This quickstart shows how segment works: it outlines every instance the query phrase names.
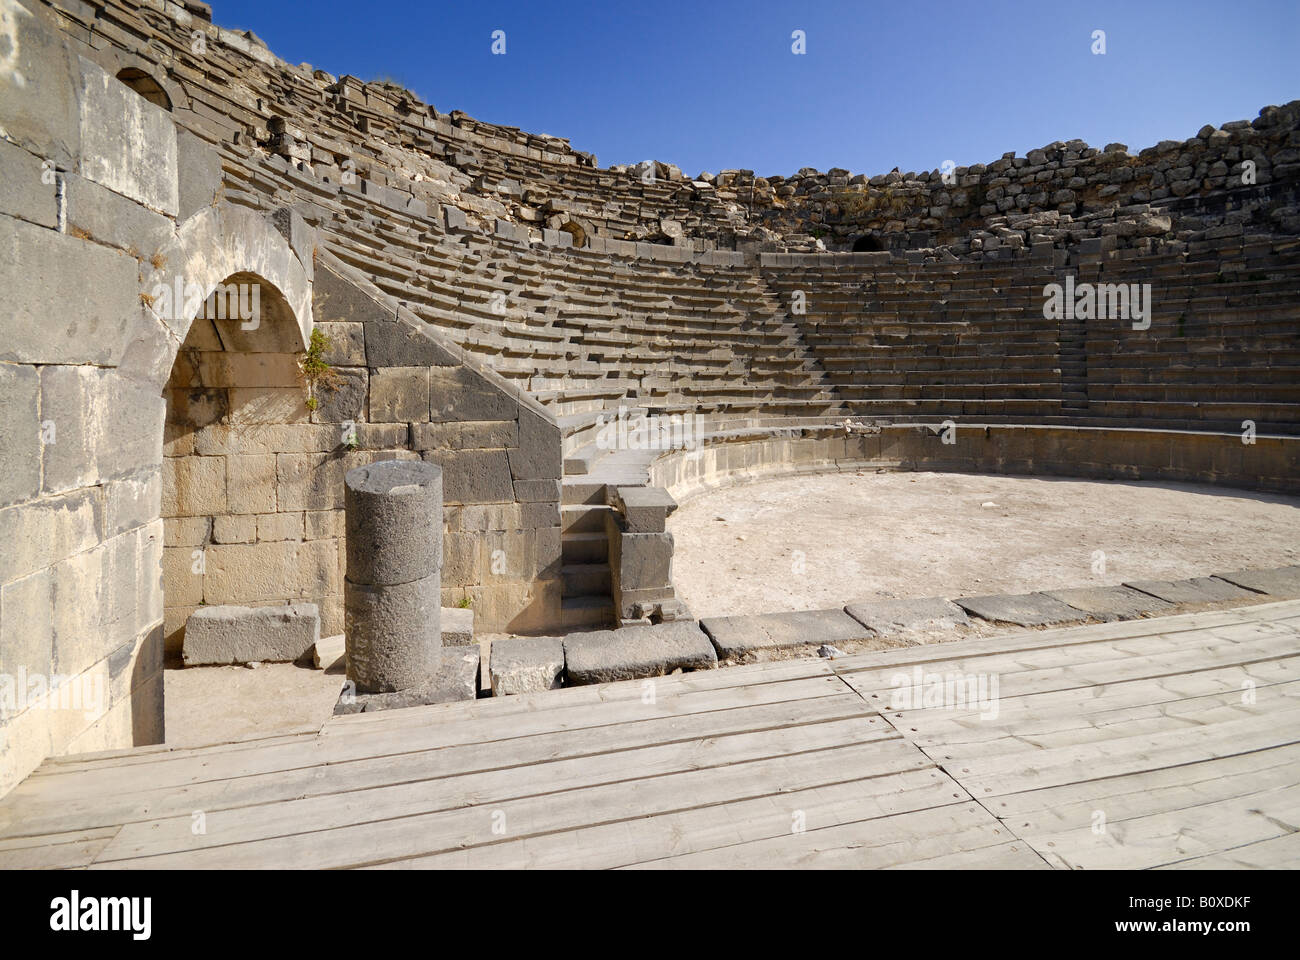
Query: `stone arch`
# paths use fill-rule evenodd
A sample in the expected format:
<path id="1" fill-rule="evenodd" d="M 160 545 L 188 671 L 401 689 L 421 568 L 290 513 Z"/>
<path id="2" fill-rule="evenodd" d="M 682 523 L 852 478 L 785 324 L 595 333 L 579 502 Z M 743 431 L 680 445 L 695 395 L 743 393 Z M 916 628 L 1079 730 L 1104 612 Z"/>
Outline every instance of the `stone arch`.
<path id="1" fill-rule="evenodd" d="M 247 208 L 221 203 L 197 212 L 179 226 L 173 239 L 158 251 L 144 256 L 141 292 L 145 308 L 141 321 L 130 331 L 123 372 L 162 391 L 169 378 L 177 354 L 198 314 L 198 304 L 205 303 L 218 287 L 234 276 L 271 287 L 292 319 L 299 350 L 308 348 L 312 327 L 312 266 L 314 235 L 291 210 L 281 209 L 271 218 Z"/>
<path id="2" fill-rule="evenodd" d="M 146 100 L 170 112 L 173 105 L 172 100 L 165 87 L 150 73 L 137 67 L 125 67 L 117 72 L 116 79 L 125 84 Z"/>
<path id="3" fill-rule="evenodd" d="M 881 252 L 887 249 L 879 237 L 873 234 L 864 234 L 856 239 L 852 246 L 852 252 Z"/>
<path id="4" fill-rule="evenodd" d="M 589 231 L 577 219 L 569 218 L 559 225 L 558 229 L 571 235 L 573 239 L 572 248 L 579 248 L 587 246 L 589 235 Z"/>
<path id="5" fill-rule="evenodd" d="M 224 278 L 198 308 L 174 362 L 164 393 L 165 413 L 162 475 L 164 650 L 173 657 L 181 654 L 186 621 L 200 606 L 257 606 L 312 602 L 322 607 L 339 593 L 337 544 L 323 541 L 306 524 L 307 495 L 303 484 L 286 483 L 283 474 L 316 463 L 313 457 L 295 459 L 291 465 L 280 464 L 284 451 L 320 450 L 322 436 L 343 438 L 333 425 L 317 424 L 300 371 L 304 345 L 291 308 L 281 291 L 254 272 L 239 272 Z"/>

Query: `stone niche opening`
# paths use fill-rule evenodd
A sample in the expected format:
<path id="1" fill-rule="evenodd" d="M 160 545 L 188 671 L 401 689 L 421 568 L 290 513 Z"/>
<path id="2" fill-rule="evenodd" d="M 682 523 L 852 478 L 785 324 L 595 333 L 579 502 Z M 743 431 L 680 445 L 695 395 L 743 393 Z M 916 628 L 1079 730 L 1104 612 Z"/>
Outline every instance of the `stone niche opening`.
<path id="1" fill-rule="evenodd" d="M 153 76 L 143 70 L 136 68 L 123 68 L 115 77 L 133 90 L 144 99 L 168 111 L 172 110 L 172 104 L 169 96 L 166 91 Z"/>
<path id="2" fill-rule="evenodd" d="M 313 601 L 321 608 L 323 628 L 339 632 L 325 611 L 341 607 L 340 531 L 331 511 L 313 511 L 298 472 L 302 455 L 326 445 L 325 432 L 343 448 L 338 424 L 315 425 L 299 370 L 304 346 L 296 317 L 280 291 L 256 274 L 233 274 L 216 287 L 227 296 L 211 297 L 201 306 L 176 357 L 164 394 L 166 406 L 163 475 L 165 649 L 171 661 L 180 655 L 186 619 L 202 605 L 261 606 Z M 255 306 L 256 320 L 243 320 L 241 310 Z"/>
<path id="3" fill-rule="evenodd" d="M 881 252 L 887 249 L 882 241 L 878 236 L 869 234 L 858 237 L 852 245 L 852 252 Z"/>

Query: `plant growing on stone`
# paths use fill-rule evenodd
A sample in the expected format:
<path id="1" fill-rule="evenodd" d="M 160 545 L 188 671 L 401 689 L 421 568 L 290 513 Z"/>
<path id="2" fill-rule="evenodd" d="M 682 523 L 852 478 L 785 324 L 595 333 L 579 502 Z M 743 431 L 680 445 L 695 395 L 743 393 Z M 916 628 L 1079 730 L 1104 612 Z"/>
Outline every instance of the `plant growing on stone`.
<path id="1" fill-rule="evenodd" d="M 337 372 L 323 357 L 333 344 L 331 338 L 319 329 L 314 329 L 311 335 L 309 346 L 299 363 L 300 376 L 307 388 L 306 407 L 314 412 L 319 406 L 319 391 L 323 389 L 336 390 L 339 377 Z"/>

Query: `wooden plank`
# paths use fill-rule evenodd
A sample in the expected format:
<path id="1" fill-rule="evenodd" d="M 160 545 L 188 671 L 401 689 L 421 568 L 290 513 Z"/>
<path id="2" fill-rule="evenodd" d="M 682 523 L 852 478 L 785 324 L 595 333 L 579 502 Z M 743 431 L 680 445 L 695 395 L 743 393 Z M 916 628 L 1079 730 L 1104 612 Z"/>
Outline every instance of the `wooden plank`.
<path id="1" fill-rule="evenodd" d="M 1073 720 L 1059 717 L 1053 725 L 1027 723 L 983 737 L 919 739 L 926 718 L 915 713 L 902 715 L 902 719 L 890 718 L 894 726 L 915 742 L 929 754 L 956 763 L 965 763 L 977 758 L 1054 749 L 1076 744 L 1085 744 L 1223 723 L 1253 716 L 1264 716 L 1276 710 L 1300 706 L 1300 680 L 1292 683 L 1258 688 L 1254 704 L 1242 704 L 1240 691 L 1180 701 L 1175 704 L 1146 708 L 1127 707 L 1109 714 L 1085 715 Z"/>
<path id="2" fill-rule="evenodd" d="M 720 847 L 699 852 L 641 862 L 632 868 L 671 869 L 756 869 L 795 868 L 879 869 L 891 866 L 903 866 L 954 853 L 998 846 L 1015 838 L 978 804 L 963 802 L 880 818 L 868 819 L 800 833 Z"/>
<path id="3" fill-rule="evenodd" d="M 72 803 L 91 796 L 100 800 L 121 794 L 133 794 L 138 802 L 142 783 L 149 783 L 148 791 L 167 791 L 219 781 L 359 760 L 376 760 L 447 747 L 496 743 L 554 732 L 589 730 L 625 722 L 668 719 L 773 703 L 792 703 L 837 695 L 845 705 L 857 699 L 862 715 L 871 711 L 836 678 L 825 677 L 720 689 L 657 699 L 649 704 L 636 700 L 578 706 L 530 715 L 526 724 L 517 715 L 488 721 L 473 720 L 389 731 L 383 724 L 344 738 L 321 737 L 267 745 L 259 750 L 204 752 L 171 757 L 159 756 L 148 769 L 107 767 L 25 781 L 0 802 L 0 836 L 12 833 L 14 810 L 34 804 Z"/>
<path id="4" fill-rule="evenodd" d="M 1300 708 L 1211 725 L 1044 750 L 968 759 L 954 777 L 977 799 L 1143 771 L 1300 742 Z M 942 764 L 946 756 L 937 750 L 931 755 Z"/>
<path id="5" fill-rule="evenodd" d="M 298 868 L 327 868 L 363 865 L 446 850 L 445 825 L 454 814 L 476 818 L 474 837 L 491 828 L 494 811 L 504 810 L 509 824 L 509 801 L 530 797 L 545 798 L 548 806 L 580 818 L 588 817 L 576 789 L 624 781 L 662 779 L 679 804 L 695 802 L 672 774 L 698 773 L 706 781 L 730 765 L 808 753 L 815 762 L 836 763 L 844 750 L 879 747 L 884 740 L 899 762 L 920 767 L 930 765 L 899 739 L 882 737 L 861 718 L 581 758 L 387 788 L 383 791 L 365 791 L 248 807 L 209 816 L 207 835 L 193 836 L 188 816 L 126 825 L 97 860 L 95 865 L 164 868 L 214 868 L 292 864 Z M 756 793 L 779 792 L 780 779 L 760 781 Z"/>
<path id="6" fill-rule="evenodd" d="M 0 869 L 72 869 L 86 867 L 117 832 L 116 828 L 101 828 L 95 830 L 50 834 L 19 839 L 0 840 Z"/>
<path id="7" fill-rule="evenodd" d="M 916 735 L 909 737 L 922 746 L 992 739 L 1014 733 L 1020 736 L 1078 726 L 1084 717 L 1102 721 L 1108 716 L 1133 710 L 1132 717 L 1163 709 L 1177 711 L 1181 704 L 1212 696 L 1241 697 L 1243 681 L 1253 683 L 1257 692 L 1264 688 L 1300 680 L 1300 656 L 1245 667 L 1237 665 L 1170 677 L 1145 678 L 1095 686 L 1012 697 L 1000 695 L 996 717 L 978 709 L 911 710 L 887 714 L 905 728 L 916 727 Z"/>
<path id="8" fill-rule="evenodd" d="M 1249 639 L 1214 639 L 1201 643 L 1199 638 L 1182 638 L 1181 643 L 1162 635 L 1120 644 L 1105 642 L 984 658 L 965 657 L 933 662 L 920 676 L 954 674 L 970 676 L 998 675 L 1001 695 L 1016 696 L 1168 675 L 1285 658 L 1296 653 L 1296 634 L 1268 627 Z M 916 671 L 866 671 L 842 676 L 845 681 L 868 700 L 890 710 L 895 690 L 915 682 Z"/>
<path id="9" fill-rule="evenodd" d="M 1217 853 L 1161 865 L 1158 869 L 1196 870 L 1201 869 L 1225 870 L 1232 869 L 1297 869 L 1300 865 L 1300 832 L 1292 832 L 1281 836 L 1244 845 Z"/>
<path id="10" fill-rule="evenodd" d="M 544 868 L 549 869 L 607 869 L 759 839 L 788 836 L 798 816 L 810 828 L 873 818 L 950 803 L 954 795 L 965 796 L 933 766 L 802 790 L 790 790 L 783 778 L 769 777 L 756 788 L 769 791 L 769 795 L 717 804 L 703 803 L 691 809 L 660 812 L 643 802 L 616 811 L 623 819 L 586 826 L 557 833 L 540 832 L 510 840 L 385 864 L 383 868 L 492 869 Z M 577 799 L 586 806 L 587 794 Z M 629 818 L 631 809 L 642 815 Z M 780 783 L 780 793 L 771 793 Z M 712 798 L 712 791 L 700 799 Z"/>
<path id="11" fill-rule="evenodd" d="M 1248 785 L 1257 774 L 1282 766 L 1293 766 L 1300 761 L 1300 744 L 1288 745 L 1188 763 L 1002 796 L 985 803 L 998 817 L 1015 826 L 1027 820 L 1031 822 L 1045 812 L 1064 810 L 1076 805 L 1096 810 L 1100 805 L 1110 810 L 1143 810 L 1144 796 L 1167 790 L 1183 788 L 1193 789 L 1208 782 L 1241 780 Z"/>
<path id="12" fill-rule="evenodd" d="M 1070 867 L 1092 869 L 1149 868 L 1215 853 L 1296 832 L 1292 825 L 1300 821 L 1300 785 L 1294 783 L 1256 793 L 1122 821 L 1109 821 L 1104 831 L 1098 833 L 1085 829 L 1033 836 L 1025 840 L 1041 853 L 1054 855 Z"/>
<path id="13" fill-rule="evenodd" d="M 425 781 L 496 770 L 509 772 L 516 783 L 527 782 L 523 767 L 536 764 L 693 741 L 854 718 L 875 737 L 898 736 L 894 730 L 868 710 L 857 696 L 846 690 L 843 694 L 727 709 L 475 743 L 452 743 L 426 750 L 412 750 L 377 756 L 352 739 L 341 742 L 346 751 L 318 752 L 313 761 L 282 771 L 279 759 L 257 765 L 246 761 L 266 758 L 242 758 L 237 768 L 223 771 L 230 775 L 179 784 L 153 784 L 141 791 L 112 790 L 91 784 L 91 793 L 52 798 L 28 794 L 22 807 L 0 807 L 0 814 L 27 811 L 24 817 L 2 825 L 3 832 L 45 832 L 104 824 L 137 822 L 205 810 L 209 815 L 243 806 L 364 790 L 374 802 L 378 786 L 403 785 L 418 792 Z M 733 700 L 740 700 L 744 690 L 727 694 Z M 386 749 L 396 752 L 405 745 L 391 744 Z M 31 812 L 37 804 L 45 816 Z"/>
<path id="14" fill-rule="evenodd" d="M 830 661 L 836 672 L 843 675 L 875 670 L 888 671 L 950 660 L 956 657 L 979 657 L 1024 653 L 1097 643 L 1109 643 L 1159 634 L 1169 637 L 1248 621 L 1244 610 L 1226 610 L 1206 613 L 1062 628 L 1040 631 L 1021 631 L 990 638 L 970 639 L 852 655 Z"/>
<path id="15" fill-rule="evenodd" d="M 457 720 L 478 719 L 539 712 L 548 713 L 557 709 L 579 705 L 600 704 L 642 699 L 649 684 L 658 700 L 682 695 L 835 675 L 828 660 L 818 659 L 774 662 L 713 669 L 660 677 L 563 688 L 535 693 L 409 708 L 398 711 L 356 714 L 331 718 L 327 723 L 324 733 L 340 734 L 379 725 L 394 729 L 407 726 L 420 727 L 443 723 L 449 718 Z"/>

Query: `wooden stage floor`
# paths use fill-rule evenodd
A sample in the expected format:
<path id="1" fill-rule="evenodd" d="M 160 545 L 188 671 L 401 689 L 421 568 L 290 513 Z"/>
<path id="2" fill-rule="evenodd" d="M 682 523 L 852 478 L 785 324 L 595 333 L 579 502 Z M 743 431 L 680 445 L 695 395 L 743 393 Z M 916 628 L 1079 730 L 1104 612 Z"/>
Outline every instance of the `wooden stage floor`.
<path id="1" fill-rule="evenodd" d="M 1100 868 L 1295 867 L 1300 857 L 1300 601 L 915 647 L 828 660 L 790 660 L 638 681 L 331 719 L 317 732 L 189 749 L 145 748 L 50 759 L 0 802 L 0 868 L 341 868 L 775 868 Z"/>

